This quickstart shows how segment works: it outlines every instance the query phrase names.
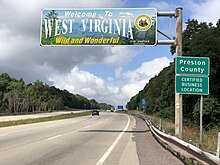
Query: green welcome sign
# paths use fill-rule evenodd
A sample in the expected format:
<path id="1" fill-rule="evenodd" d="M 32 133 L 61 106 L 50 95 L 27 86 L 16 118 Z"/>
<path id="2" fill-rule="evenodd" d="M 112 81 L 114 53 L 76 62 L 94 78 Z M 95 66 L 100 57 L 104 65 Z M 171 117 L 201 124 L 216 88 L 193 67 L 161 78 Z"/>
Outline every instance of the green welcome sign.
<path id="1" fill-rule="evenodd" d="M 41 39 L 40 44 L 43 46 L 75 46 L 104 45 L 156 45 L 157 41 L 157 13 L 156 9 L 150 8 L 130 8 L 118 9 L 120 8 L 111 9 L 105 8 L 107 9 L 46 9 L 42 10 L 41 17 Z"/>

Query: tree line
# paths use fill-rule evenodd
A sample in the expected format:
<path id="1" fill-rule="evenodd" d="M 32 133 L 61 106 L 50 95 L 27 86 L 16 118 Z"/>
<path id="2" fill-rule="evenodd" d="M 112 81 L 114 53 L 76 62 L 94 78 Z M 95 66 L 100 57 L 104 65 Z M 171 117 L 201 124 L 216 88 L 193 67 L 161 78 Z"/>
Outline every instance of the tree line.
<path id="1" fill-rule="evenodd" d="M 53 86 L 50 86 L 43 82 L 38 80 L 36 82 L 32 83 L 26 85 L 22 79 L 18 80 L 10 77 L 7 73 L 2 73 L 4 74 L 0 74 L 0 113 L 19 113 L 44 112 L 48 112 L 56 110 L 61 110 L 74 108 L 77 109 L 109 109 L 113 106 L 105 103 L 99 103 L 93 99 L 90 100 L 80 95 L 71 93 L 66 90 L 61 90 Z"/>
<path id="2" fill-rule="evenodd" d="M 220 19 L 215 26 L 211 23 L 201 22 L 200 24 L 196 19 L 186 21 L 186 28 L 183 33 L 183 56 L 206 57 L 210 58 L 209 90 L 210 94 L 204 97 L 203 116 L 203 124 L 206 129 L 208 129 L 216 126 L 220 126 Z M 133 96 L 127 104 L 127 109 L 134 109 L 141 108 L 142 99 L 145 99 L 147 103 L 146 106 L 146 112 L 151 114 L 155 114 L 165 118 L 168 118 L 174 121 L 175 101 L 175 60 L 169 66 L 165 68 L 156 76 L 149 81 L 144 88 L 137 95 Z M 199 108 L 200 96 L 196 95 L 183 95 L 183 119 L 186 125 L 191 123 L 199 125 Z M 171 55 L 175 54 L 175 46 L 171 46 Z"/>

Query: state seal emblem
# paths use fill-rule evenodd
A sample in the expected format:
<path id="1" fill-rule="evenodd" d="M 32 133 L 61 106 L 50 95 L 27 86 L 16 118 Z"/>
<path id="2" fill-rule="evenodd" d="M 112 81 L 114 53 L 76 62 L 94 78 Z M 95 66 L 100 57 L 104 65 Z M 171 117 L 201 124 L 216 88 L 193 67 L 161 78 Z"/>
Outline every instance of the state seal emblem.
<path id="1" fill-rule="evenodd" d="M 135 25 L 138 30 L 144 31 L 148 30 L 151 26 L 152 22 L 151 24 L 151 20 L 149 16 L 145 15 L 139 15 L 135 20 Z"/>

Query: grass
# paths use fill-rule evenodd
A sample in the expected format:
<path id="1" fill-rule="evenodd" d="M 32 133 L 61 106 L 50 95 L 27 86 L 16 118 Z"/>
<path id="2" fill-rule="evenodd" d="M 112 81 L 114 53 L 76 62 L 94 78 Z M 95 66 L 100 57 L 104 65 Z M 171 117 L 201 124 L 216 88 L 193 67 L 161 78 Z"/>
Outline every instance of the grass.
<path id="1" fill-rule="evenodd" d="M 220 129 L 219 127 L 216 127 L 211 129 L 207 131 L 208 130 L 203 129 L 203 140 L 201 145 L 200 142 L 200 131 L 199 126 L 194 125 L 190 125 L 184 126 L 184 123 L 183 125 L 183 140 L 196 146 L 203 150 L 214 154 L 216 152 L 217 148 L 218 133 Z M 174 122 L 169 119 L 164 119 L 163 117 L 162 122 L 162 128 L 165 132 L 170 134 L 174 136 L 175 132 Z M 160 121 L 160 117 L 156 115 L 146 115 L 153 121 L 158 125 L 159 125 Z M 126 113 L 129 113 L 127 114 L 134 112 L 139 114 L 143 114 L 143 111 L 131 111 Z"/>
<path id="2" fill-rule="evenodd" d="M 200 131 L 199 126 L 191 125 L 189 126 L 183 126 L 183 140 L 196 146 L 203 150 L 208 152 L 215 153 L 217 149 L 218 132 L 220 128 L 213 128 L 207 131 L 203 129 L 203 140 L 201 145 L 200 142 Z M 172 135 L 176 134 L 175 133 L 175 129 L 174 124 L 171 120 L 167 119 L 163 119 L 162 122 L 162 129 L 165 130 L 166 133 L 170 133 Z M 160 118 L 156 116 L 149 116 L 149 118 L 155 122 L 157 124 L 159 124 L 159 122 L 158 122 Z"/>
<path id="3" fill-rule="evenodd" d="M 162 130 L 163 130 L 167 133 L 172 134 L 170 135 L 174 135 L 175 133 L 175 128 L 174 124 L 171 120 L 167 119 L 162 118 L 164 119 L 161 120 Z M 159 124 L 160 122 L 160 117 L 151 115 L 148 115 L 148 117 L 158 125 L 161 125 Z"/>
<path id="4" fill-rule="evenodd" d="M 30 119 L 25 119 L 12 121 L 8 121 L 0 122 L 0 127 L 6 127 L 19 125 L 28 124 L 34 123 L 45 122 L 57 120 L 67 119 L 72 118 L 84 116 L 91 115 L 91 114 L 90 110 L 89 112 L 75 113 L 67 114 L 59 115 L 55 116 L 45 117 Z"/>
<path id="5" fill-rule="evenodd" d="M 183 137 L 185 141 L 189 142 L 205 151 L 209 152 L 214 153 L 217 151 L 217 144 L 218 136 L 218 132 L 220 129 L 220 128 L 216 127 L 209 130 L 204 130 L 203 128 L 202 144 L 200 144 L 200 131 L 198 126 L 191 126 L 189 127 L 184 127 L 183 132 Z"/>

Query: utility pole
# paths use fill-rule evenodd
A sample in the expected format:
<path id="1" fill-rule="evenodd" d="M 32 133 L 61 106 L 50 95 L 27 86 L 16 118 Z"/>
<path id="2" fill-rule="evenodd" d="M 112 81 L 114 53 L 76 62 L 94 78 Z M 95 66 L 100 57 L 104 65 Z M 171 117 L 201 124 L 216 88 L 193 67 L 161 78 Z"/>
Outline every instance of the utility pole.
<path id="1" fill-rule="evenodd" d="M 163 33 L 158 30 L 157 31 L 164 36 L 170 40 L 158 40 L 157 43 L 159 45 L 166 45 L 175 44 L 176 46 L 176 56 L 182 56 L 182 14 L 183 8 L 179 7 L 180 8 L 176 8 L 175 12 L 158 12 L 157 15 L 159 17 L 163 17 L 163 16 L 172 18 L 174 16 L 176 19 L 176 38 L 177 39 L 173 40 Z M 180 137 L 178 138 L 182 139 L 182 94 L 176 93 L 176 90 L 175 92 L 175 136 Z"/>
<path id="2" fill-rule="evenodd" d="M 182 139 L 182 94 L 176 93 L 176 90 L 175 92 L 175 136 L 180 137 L 178 138 Z M 182 56 L 182 12 L 183 8 L 176 8 L 176 10 L 175 15 L 177 20 L 176 23 L 176 56 Z"/>

